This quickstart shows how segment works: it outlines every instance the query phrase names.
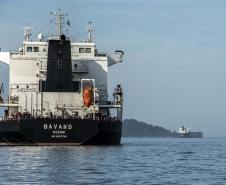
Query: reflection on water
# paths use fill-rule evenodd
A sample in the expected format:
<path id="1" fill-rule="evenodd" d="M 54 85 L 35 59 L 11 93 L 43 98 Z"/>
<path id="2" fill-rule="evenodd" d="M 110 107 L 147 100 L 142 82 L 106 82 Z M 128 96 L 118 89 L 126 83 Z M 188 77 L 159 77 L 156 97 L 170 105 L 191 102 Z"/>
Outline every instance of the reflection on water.
<path id="1" fill-rule="evenodd" d="M 102 184 L 194 184 L 226 184 L 226 138 L 213 138 L 191 139 L 169 138 L 122 138 L 122 146 L 55 146 L 27 147 L 23 146 L 11 147 L 0 147 L 0 155 L 1 159 L 0 168 L 0 184 Z"/>

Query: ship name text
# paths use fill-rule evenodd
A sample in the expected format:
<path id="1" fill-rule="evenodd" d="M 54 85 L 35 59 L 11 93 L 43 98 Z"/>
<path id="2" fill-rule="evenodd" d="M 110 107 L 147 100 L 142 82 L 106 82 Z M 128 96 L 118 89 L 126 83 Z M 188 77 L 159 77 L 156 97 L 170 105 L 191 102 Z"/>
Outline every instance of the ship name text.
<path id="1" fill-rule="evenodd" d="M 53 130 L 51 129 L 58 130 L 62 129 L 67 130 L 71 130 L 72 129 L 72 125 L 70 124 L 44 124 L 44 129 L 46 129 Z"/>

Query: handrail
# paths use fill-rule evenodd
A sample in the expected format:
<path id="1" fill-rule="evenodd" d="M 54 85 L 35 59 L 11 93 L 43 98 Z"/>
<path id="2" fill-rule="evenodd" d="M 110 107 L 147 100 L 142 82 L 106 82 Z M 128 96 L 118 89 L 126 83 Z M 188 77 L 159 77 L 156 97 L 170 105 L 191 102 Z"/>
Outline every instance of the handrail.
<path id="1" fill-rule="evenodd" d="M 9 118 L 5 116 L 4 117 L 0 117 L 0 123 L 1 121 L 16 120 L 21 120 L 36 119 L 82 119 L 80 118 L 70 118 L 54 117 L 39 117 L 35 118 L 34 116 L 30 116 L 19 118 Z M 99 117 L 95 117 L 95 119 L 93 120 L 103 121 L 115 122 L 118 121 L 117 117 L 111 117 L 101 116 Z M 83 119 L 88 120 L 92 120 L 94 119 L 91 117 L 89 118 L 87 117 Z"/>

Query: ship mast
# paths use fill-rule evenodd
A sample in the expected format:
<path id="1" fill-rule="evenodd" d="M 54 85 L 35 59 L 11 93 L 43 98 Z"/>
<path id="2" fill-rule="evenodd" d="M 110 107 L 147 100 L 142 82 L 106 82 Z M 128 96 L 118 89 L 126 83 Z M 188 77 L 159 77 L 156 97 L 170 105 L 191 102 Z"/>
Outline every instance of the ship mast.
<path id="1" fill-rule="evenodd" d="M 29 42 L 29 38 L 32 34 L 30 30 L 31 29 L 35 28 L 33 27 L 20 27 L 25 29 L 24 34 L 26 43 L 27 42 Z"/>
<path id="2" fill-rule="evenodd" d="M 53 15 L 55 20 L 54 22 L 52 21 L 50 21 L 51 23 L 56 25 L 57 32 L 56 33 L 56 37 L 58 37 L 58 40 L 64 32 L 64 26 L 65 24 L 70 25 L 70 23 L 67 19 L 67 22 L 65 22 L 65 17 L 69 16 L 67 15 L 69 14 L 64 14 L 64 13 L 60 11 L 60 8 L 58 12 L 55 12 L 54 16 L 52 12 L 51 11 L 51 15 Z"/>
<path id="3" fill-rule="evenodd" d="M 92 42 L 91 33 L 93 30 L 93 26 L 91 26 L 92 22 L 88 22 L 87 30 L 89 33 L 89 37 L 88 35 L 89 41 L 90 42 Z"/>

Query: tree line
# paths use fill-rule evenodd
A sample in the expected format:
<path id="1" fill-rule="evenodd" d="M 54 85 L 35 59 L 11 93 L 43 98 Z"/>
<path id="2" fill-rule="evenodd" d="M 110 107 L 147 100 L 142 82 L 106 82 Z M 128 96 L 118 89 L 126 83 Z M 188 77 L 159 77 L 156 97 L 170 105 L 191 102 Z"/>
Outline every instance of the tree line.
<path id="1" fill-rule="evenodd" d="M 134 119 L 126 119 L 123 121 L 122 132 L 122 137 L 178 137 L 178 133 L 174 132 L 172 132 L 162 127 L 156 126 L 151 125 L 153 124 L 149 124 L 142 122 L 140 122 Z"/>

